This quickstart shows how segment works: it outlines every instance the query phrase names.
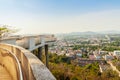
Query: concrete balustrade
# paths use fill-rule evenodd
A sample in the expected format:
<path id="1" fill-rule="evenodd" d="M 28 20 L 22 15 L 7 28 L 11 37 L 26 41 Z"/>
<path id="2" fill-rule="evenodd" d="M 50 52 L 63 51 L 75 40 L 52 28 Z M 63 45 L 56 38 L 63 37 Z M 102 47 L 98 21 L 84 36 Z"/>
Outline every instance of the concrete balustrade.
<path id="1" fill-rule="evenodd" d="M 7 38 L 3 39 L 0 39 L 1 44 L 2 43 L 6 43 L 15 45 L 16 43 L 17 38 Z"/>
<path id="2" fill-rule="evenodd" d="M 50 36 L 45 35 L 47 36 L 43 35 L 38 35 L 34 36 L 26 36 L 22 37 L 10 38 L 0 40 L 1 43 L 6 43 L 15 45 L 20 46 L 29 50 L 34 50 L 32 49 L 36 48 L 36 45 L 38 47 L 43 46 L 46 42 L 51 42 L 56 40 L 57 39 L 53 37 L 49 35 Z M 42 44 L 43 44 L 43 45 L 39 45 Z"/>
<path id="3" fill-rule="evenodd" d="M 24 80 L 55 80 L 54 76 L 51 73 L 47 68 L 48 66 L 48 44 L 50 44 L 50 42 L 54 42 L 56 40 L 52 34 L 52 36 L 48 35 L 36 35 L 34 36 L 21 36 L 12 38 L 2 39 L 0 41 L 0 47 L 7 49 L 16 55 L 18 59 L 21 64 L 22 69 L 23 73 L 23 76 Z M 42 47 L 45 47 L 46 62 L 46 66 L 40 61 L 41 59 L 42 51 Z M 28 51 L 32 51 L 36 49 L 38 49 L 38 58 L 30 52 Z M 13 64 L 15 63 L 11 63 L 12 64 L 8 64 L 12 66 L 13 65 L 15 71 L 13 71 L 14 73 L 16 70 L 16 69 Z M 18 75 L 17 72 L 14 74 Z M 1 61 L 2 59 L 0 57 L 0 59 Z M 11 72 L 10 70 L 11 74 L 12 74 L 12 70 Z M 6 65 L 7 67 L 9 66 L 7 65 Z M 13 70 L 13 68 L 10 69 Z M 7 43 L 9 44 L 4 44 Z M 20 76 L 16 77 L 17 78 Z M 4 56 L 0 56 L 2 57 Z M 14 62 L 14 60 L 12 61 Z M 5 61 L 4 63 L 6 63 Z M 14 45 L 11 45 L 12 44 Z"/>
<path id="4" fill-rule="evenodd" d="M 14 58 L 9 52 L 5 50 L 0 48 L 0 65 L 1 65 L 9 72 L 7 73 L 11 75 L 11 79 L 14 80 L 19 80 L 19 74 L 18 69 L 18 65 L 15 64 L 17 64 Z"/>
<path id="5" fill-rule="evenodd" d="M 9 44 L 0 43 L 0 47 L 7 49 L 16 55 L 18 59 L 21 64 L 22 69 L 23 73 L 23 76 L 24 80 L 57 80 L 55 78 L 47 68 L 37 57 L 27 50 L 26 50 L 23 48 L 22 47 Z M 15 63 L 10 63 L 12 64 L 10 64 L 6 66 L 11 66 Z"/>
<path id="6" fill-rule="evenodd" d="M 16 45 L 29 49 L 35 47 L 35 45 L 40 44 L 40 37 L 38 36 L 26 36 L 28 37 L 24 37 L 20 39 L 16 40 Z"/>
<path id="7" fill-rule="evenodd" d="M 27 38 L 21 38 L 23 39 L 16 40 L 16 45 L 26 48 L 29 48 L 29 39 Z"/>
<path id="8" fill-rule="evenodd" d="M 35 39 L 35 45 L 37 45 L 41 43 L 41 36 L 37 36 L 33 39 Z"/>

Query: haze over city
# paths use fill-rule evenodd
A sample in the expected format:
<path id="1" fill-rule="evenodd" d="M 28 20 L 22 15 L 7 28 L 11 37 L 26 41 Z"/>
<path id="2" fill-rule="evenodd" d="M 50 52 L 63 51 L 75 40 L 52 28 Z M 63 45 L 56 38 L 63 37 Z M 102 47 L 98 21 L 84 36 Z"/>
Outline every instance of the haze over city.
<path id="1" fill-rule="evenodd" d="M 48 33 L 65 33 L 74 32 L 93 31 L 100 31 L 119 30 L 120 28 L 120 1 L 118 0 L 76 0 L 0 0 L 0 24 L 4 24 L 15 27 L 15 28 L 20 29 L 19 34 L 29 34 Z"/>

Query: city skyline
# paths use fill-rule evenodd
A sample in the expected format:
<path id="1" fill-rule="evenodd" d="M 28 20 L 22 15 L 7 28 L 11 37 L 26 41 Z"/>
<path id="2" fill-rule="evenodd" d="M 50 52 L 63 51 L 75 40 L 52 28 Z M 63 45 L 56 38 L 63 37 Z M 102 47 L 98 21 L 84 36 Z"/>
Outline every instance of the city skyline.
<path id="1" fill-rule="evenodd" d="M 15 27 L 15 28 L 20 29 L 19 34 L 30 34 L 49 33 L 65 33 L 74 32 L 93 31 L 100 31 L 119 30 L 120 28 L 120 22 L 119 24 L 120 18 L 120 1 L 118 0 L 99 0 L 101 1 L 95 0 L 72 0 L 68 0 L 70 1 L 64 0 L 33 0 L 19 0 L 21 1 L 15 0 L 0 0 L 0 11 L 1 9 L 0 18 L 0 24 L 3 24 Z"/>

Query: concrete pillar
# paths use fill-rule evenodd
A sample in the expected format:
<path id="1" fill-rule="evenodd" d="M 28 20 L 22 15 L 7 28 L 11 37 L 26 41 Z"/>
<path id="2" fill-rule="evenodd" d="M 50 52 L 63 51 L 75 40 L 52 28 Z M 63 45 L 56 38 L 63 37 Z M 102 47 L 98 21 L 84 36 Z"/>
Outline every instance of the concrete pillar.
<path id="1" fill-rule="evenodd" d="M 42 47 L 39 47 L 38 50 L 38 57 L 41 61 L 42 59 Z"/>
<path id="2" fill-rule="evenodd" d="M 31 49 L 35 47 L 35 41 L 34 37 L 29 37 L 29 49 Z"/>
<path id="3" fill-rule="evenodd" d="M 34 50 L 31 52 L 35 55 L 36 55 L 36 51 Z"/>
<path id="4" fill-rule="evenodd" d="M 46 64 L 47 68 L 49 68 L 48 61 L 49 63 L 48 58 L 48 45 L 45 45 L 45 52 L 46 60 Z"/>

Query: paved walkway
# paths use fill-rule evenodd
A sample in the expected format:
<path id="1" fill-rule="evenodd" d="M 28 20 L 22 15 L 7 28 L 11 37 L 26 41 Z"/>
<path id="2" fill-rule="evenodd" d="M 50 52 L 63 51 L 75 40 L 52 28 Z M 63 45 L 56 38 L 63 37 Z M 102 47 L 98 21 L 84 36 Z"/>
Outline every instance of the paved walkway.
<path id="1" fill-rule="evenodd" d="M 10 75 L 4 67 L 0 65 L 0 80 L 12 80 L 11 76 Z"/>

